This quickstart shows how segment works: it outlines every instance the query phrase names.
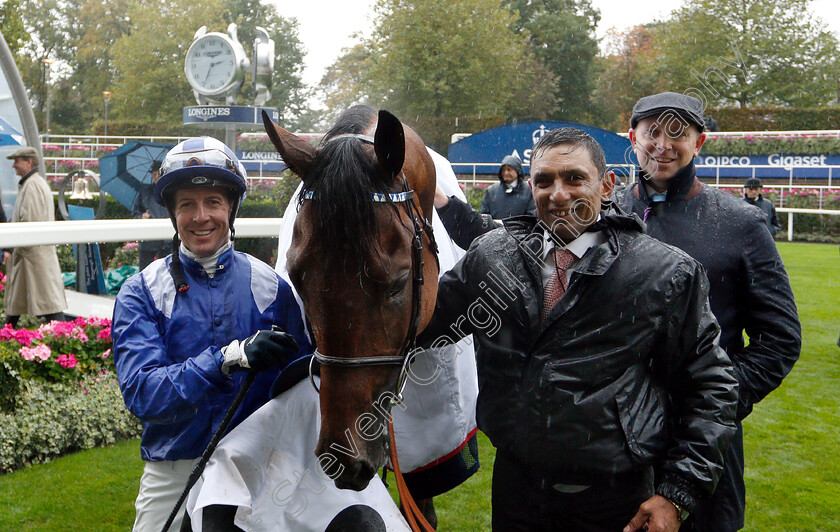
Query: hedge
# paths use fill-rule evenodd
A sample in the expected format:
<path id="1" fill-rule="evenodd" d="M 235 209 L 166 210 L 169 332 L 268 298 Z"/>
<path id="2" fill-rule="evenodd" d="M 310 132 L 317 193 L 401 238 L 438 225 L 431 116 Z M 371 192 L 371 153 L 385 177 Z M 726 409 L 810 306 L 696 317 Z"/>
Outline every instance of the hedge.
<path id="1" fill-rule="evenodd" d="M 88 376 L 73 384 L 61 383 L 49 383 L 36 380 L 22 381 L 15 413 L 0 413 L 0 473 L 6 473 L 33 464 L 46 462 L 67 453 L 113 443 L 117 440 L 138 437 L 142 431 L 141 423 L 125 409 L 116 378 L 111 371 L 98 376 Z"/>
<path id="2" fill-rule="evenodd" d="M 764 107 L 730 108 L 708 108 L 705 114 L 713 116 L 722 131 L 790 131 L 813 130 L 834 130 L 840 128 L 840 107 L 804 108 Z"/>

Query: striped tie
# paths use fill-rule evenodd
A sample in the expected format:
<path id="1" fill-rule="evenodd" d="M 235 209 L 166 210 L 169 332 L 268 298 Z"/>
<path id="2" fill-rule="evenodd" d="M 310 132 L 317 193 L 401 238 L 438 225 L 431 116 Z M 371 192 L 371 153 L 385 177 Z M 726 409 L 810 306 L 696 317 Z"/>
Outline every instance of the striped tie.
<path id="1" fill-rule="evenodd" d="M 568 281 L 566 275 L 567 269 L 576 262 L 576 258 L 570 251 L 555 246 L 550 254 L 553 258 L 555 267 L 554 271 L 544 289 L 543 302 L 540 314 L 541 322 L 544 322 L 553 308 L 563 295 L 568 287 Z"/>

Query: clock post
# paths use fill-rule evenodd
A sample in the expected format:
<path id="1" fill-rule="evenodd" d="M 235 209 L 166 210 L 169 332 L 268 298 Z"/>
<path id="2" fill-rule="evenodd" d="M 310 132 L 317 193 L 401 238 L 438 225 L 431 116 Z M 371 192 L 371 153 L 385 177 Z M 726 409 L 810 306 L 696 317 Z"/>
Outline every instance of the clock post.
<path id="1" fill-rule="evenodd" d="M 280 117 L 276 109 L 262 107 L 270 98 L 271 81 L 274 64 L 275 44 L 265 29 L 258 27 L 253 49 L 253 61 L 249 60 L 242 45 L 238 39 L 236 24 L 229 24 L 226 34 L 208 31 L 205 25 L 196 32 L 185 58 L 184 72 L 192 88 L 197 105 L 183 108 L 183 124 L 222 129 L 225 131 L 225 142 L 233 151 L 237 151 L 237 133 L 242 130 L 262 128 L 261 111 L 267 111 L 274 121 Z M 254 106 L 237 106 L 238 95 L 245 82 L 246 74 L 250 74 L 256 90 Z"/>

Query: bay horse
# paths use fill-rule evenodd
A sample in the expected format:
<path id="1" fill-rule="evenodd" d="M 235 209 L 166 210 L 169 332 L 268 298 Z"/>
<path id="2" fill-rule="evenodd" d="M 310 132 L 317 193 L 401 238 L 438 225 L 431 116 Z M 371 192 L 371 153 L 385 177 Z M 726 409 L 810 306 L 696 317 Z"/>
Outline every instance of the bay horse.
<path id="1" fill-rule="evenodd" d="M 439 269 L 431 226 L 436 179 L 434 164 L 419 136 L 387 111 L 378 111 L 364 105 L 345 110 L 317 148 L 263 117 L 268 135 L 289 168 L 303 180 L 292 243 L 287 255 L 287 271 L 299 293 L 317 345 L 314 359 L 320 366 L 321 429 L 315 452 L 324 469 L 339 488 L 362 490 L 387 460 L 389 444 L 387 421 L 392 400 L 398 401 L 406 376 L 409 355 L 417 333 L 429 323 L 434 307 Z"/>

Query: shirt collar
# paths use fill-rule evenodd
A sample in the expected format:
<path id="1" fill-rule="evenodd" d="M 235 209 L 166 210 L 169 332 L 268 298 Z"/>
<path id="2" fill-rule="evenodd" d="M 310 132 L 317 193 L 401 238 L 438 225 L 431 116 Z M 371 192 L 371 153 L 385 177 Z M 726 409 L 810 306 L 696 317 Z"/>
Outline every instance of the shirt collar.
<path id="1" fill-rule="evenodd" d="M 604 239 L 603 231 L 585 231 L 579 237 L 563 247 L 572 253 L 575 257 L 579 259 L 592 247 L 598 246 Z M 544 236 L 545 244 L 543 247 L 543 252 L 541 258 L 545 259 L 547 256 L 556 245 L 554 241 L 551 237 L 548 230 L 544 230 Z"/>

